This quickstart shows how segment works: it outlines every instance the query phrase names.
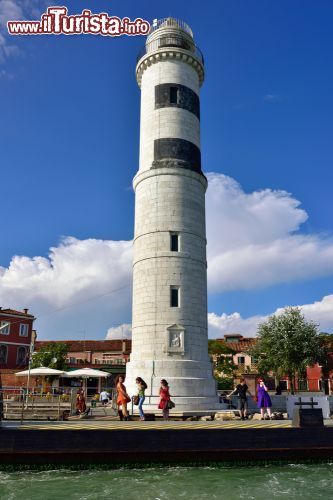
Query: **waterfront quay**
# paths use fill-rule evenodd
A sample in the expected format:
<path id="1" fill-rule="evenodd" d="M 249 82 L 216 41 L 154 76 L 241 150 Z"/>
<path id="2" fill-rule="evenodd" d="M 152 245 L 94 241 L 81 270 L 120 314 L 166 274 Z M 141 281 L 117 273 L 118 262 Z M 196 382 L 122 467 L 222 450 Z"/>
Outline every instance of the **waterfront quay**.
<path id="1" fill-rule="evenodd" d="M 0 467 L 12 464 L 39 465 L 51 464 L 67 465 L 107 464 L 114 466 L 125 464 L 168 463 L 197 463 L 210 462 L 235 463 L 322 460 L 333 460 L 333 422 L 326 420 L 324 428 L 293 428 L 290 420 L 282 421 L 198 421 L 142 422 L 138 421 L 126 422 L 111 421 L 42 422 L 27 422 L 22 425 L 16 422 L 3 422 L 0 432 Z"/>

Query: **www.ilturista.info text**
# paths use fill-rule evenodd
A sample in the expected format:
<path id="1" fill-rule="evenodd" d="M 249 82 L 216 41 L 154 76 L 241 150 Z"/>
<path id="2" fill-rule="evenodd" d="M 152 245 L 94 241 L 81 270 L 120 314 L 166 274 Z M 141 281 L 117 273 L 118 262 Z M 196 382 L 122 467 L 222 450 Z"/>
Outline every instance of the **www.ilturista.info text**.
<path id="1" fill-rule="evenodd" d="M 68 15 L 68 9 L 65 7 L 52 6 L 48 8 L 46 13 L 42 14 L 40 21 L 17 21 L 11 20 L 7 22 L 8 33 L 12 35 L 59 35 L 61 34 L 68 35 L 89 34 L 107 36 L 120 36 L 125 35 L 132 36 L 149 34 L 150 24 L 145 20 L 138 18 L 133 21 L 126 17 L 122 19 L 115 16 L 110 16 L 106 13 L 93 14 L 90 10 L 86 9 L 79 15 Z"/>

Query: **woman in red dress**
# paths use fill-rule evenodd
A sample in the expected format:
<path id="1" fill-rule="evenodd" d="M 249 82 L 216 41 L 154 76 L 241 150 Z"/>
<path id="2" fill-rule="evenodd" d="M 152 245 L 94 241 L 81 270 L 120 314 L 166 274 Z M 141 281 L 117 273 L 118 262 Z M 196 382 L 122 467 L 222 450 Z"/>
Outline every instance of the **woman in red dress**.
<path id="1" fill-rule="evenodd" d="M 118 413 L 120 420 L 125 420 L 125 421 L 129 420 L 129 417 L 127 407 L 127 403 L 131 401 L 131 400 L 127 393 L 126 388 L 124 384 L 124 376 L 119 375 L 116 379 L 116 387 L 118 395 L 117 397 Z"/>
<path id="2" fill-rule="evenodd" d="M 169 387 L 167 381 L 164 379 L 161 380 L 161 385 L 159 393 L 160 398 L 160 402 L 159 403 L 158 408 L 163 410 L 163 416 L 164 420 L 169 420 L 169 413 L 168 402 L 169 402 L 171 398 L 170 399 Z"/>
<path id="3" fill-rule="evenodd" d="M 81 414 L 85 413 L 86 409 L 86 405 L 84 393 L 83 389 L 80 389 L 77 394 L 76 408 L 79 414 Z"/>

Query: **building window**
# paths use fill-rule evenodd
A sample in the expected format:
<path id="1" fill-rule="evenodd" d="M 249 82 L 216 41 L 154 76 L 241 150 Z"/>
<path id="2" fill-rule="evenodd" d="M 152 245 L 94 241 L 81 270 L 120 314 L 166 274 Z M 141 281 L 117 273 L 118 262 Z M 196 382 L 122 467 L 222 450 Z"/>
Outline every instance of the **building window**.
<path id="1" fill-rule="evenodd" d="M 0 330 L 0 334 L 7 335 L 9 335 L 10 329 L 10 323 L 7 321 L 1 321 L 0 325 L 1 329 Z"/>
<path id="2" fill-rule="evenodd" d="M 171 86 L 170 89 L 170 103 L 173 104 L 177 104 L 178 102 L 178 88 L 176 87 Z"/>
<path id="3" fill-rule="evenodd" d="M 173 286 L 171 286 L 170 289 L 170 303 L 171 307 L 179 307 L 179 287 Z"/>
<path id="4" fill-rule="evenodd" d="M 25 347 L 21 346 L 17 348 L 17 365 L 25 365 L 27 361 L 27 351 Z"/>
<path id="5" fill-rule="evenodd" d="M 23 337 L 27 337 L 28 335 L 28 326 L 30 325 L 26 324 L 20 324 L 20 326 L 19 335 Z"/>
<path id="6" fill-rule="evenodd" d="M 170 247 L 171 251 L 176 252 L 180 251 L 179 250 L 179 234 L 175 233 L 170 233 Z"/>
<path id="7" fill-rule="evenodd" d="M 245 363 L 245 357 L 243 356 L 239 356 L 237 359 L 237 364 L 240 365 L 244 365 Z"/>
<path id="8" fill-rule="evenodd" d="M 5 364 L 7 363 L 7 359 L 8 349 L 6 345 L 0 345 L 0 364 Z"/>

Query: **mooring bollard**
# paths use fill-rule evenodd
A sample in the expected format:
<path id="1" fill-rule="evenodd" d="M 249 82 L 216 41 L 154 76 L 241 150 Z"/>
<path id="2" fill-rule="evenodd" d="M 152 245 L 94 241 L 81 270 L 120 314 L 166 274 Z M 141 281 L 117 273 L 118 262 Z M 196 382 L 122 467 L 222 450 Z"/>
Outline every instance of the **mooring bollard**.
<path id="1" fill-rule="evenodd" d="M 299 408 L 294 408 L 293 414 L 292 427 L 304 428 L 323 427 L 324 425 L 322 408 L 314 408 L 315 405 L 318 405 L 318 403 L 313 401 L 313 397 L 310 398 L 310 402 L 302 402 L 301 397 L 299 397 L 298 402 L 295 403 L 295 406 L 299 406 Z M 302 406 L 310 406 L 310 408 L 302 408 Z"/>

